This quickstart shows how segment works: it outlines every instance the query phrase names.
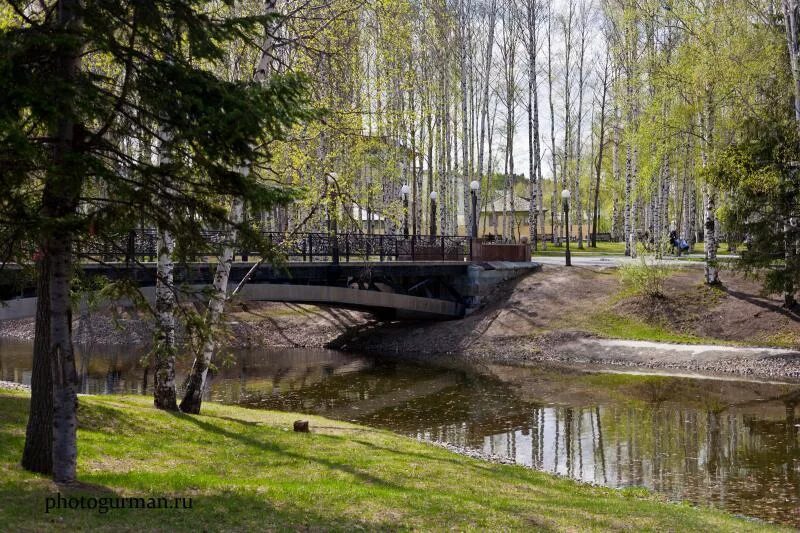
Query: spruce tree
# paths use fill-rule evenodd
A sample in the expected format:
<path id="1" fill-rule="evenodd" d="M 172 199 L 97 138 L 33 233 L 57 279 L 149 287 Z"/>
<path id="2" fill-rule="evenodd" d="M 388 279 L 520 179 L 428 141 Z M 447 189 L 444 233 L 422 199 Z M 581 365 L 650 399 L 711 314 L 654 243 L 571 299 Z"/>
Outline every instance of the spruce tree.
<path id="1" fill-rule="evenodd" d="M 173 235 L 188 248 L 201 241 L 201 228 L 229 223 L 222 197 L 241 197 L 252 209 L 267 209 L 291 199 L 295 192 L 269 184 L 257 172 L 270 157 L 269 143 L 284 136 L 288 128 L 309 116 L 303 80 L 291 75 L 272 76 L 268 83 L 225 80 L 219 73 L 227 45 L 235 40 L 259 47 L 272 16 L 238 17 L 231 15 L 232 0 L 212 3 L 192 0 L 58 0 L 52 3 L 9 2 L 0 29 L 0 224 L 7 257 L 30 264 L 32 249 L 45 267 L 48 298 L 40 298 L 39 309 L 49 317 L 49 331 L 38 329 L 34 367 L 51 370 L 52 385 L 33 389 L 28 437 L 26 467 L 44 472 L 51 468 L 56 482 L 73 482 L 76 476 L 77 378 L 71 334 L 70 292 L 81 243 L 89 238 L 111 243 L 144 220 Z M 239 231 L 242 238 L 260 244 L 257 233 L 241 222 Z M 43 442 L 52 433 L 52 467 L 42 455 L 49 449 Z M 169 161 L 151 158 L 153 149 L 169 150 Z M 52 392 L 52 413 L 42 412 L 48 404 L 41 398 Z M 253 173 L 236 172 L 244 164 L 249 164 Z M 52 420 L 52 429 L 42 428 L 42 420 Z"/>

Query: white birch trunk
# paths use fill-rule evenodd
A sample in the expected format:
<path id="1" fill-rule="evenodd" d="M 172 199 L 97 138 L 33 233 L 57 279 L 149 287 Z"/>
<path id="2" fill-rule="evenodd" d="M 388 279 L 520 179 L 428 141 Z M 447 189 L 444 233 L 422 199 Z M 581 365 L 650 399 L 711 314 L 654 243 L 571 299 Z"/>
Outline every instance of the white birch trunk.
<path id="1" fill-rule="evenodd" d="M 175 375 L 176 339 L 175 330 L 176 320 L 175 315 L 176 297 L 173 278 L 175 239 L 171 232 L 163 228 L 158 228 L 158 257 L 155 296 L 156 325 L 153 355 L 154 373 L 154 406 L 159 409 L 177 410 Z M 168 131 L 162 129 L 159 135 L 161 142 L 159 146 L 158 161 L 159 166 L 168 165 L 170 160 L 168 143 L 172 140 Z"/>
<path id="2" fill-rule="evenodd" d="M 571 106 L 571 86 L 570 77 L 572 61 L 571 60 L 573 43 L 572 37 L 574 10 L 575 12 L 575 4 L 574 0 L 568 0 L 567 17 L 563 24 L 565 53 L 564 76 L 564 145 L 562 160 L 562 189 L 568 189 L 572 188 L 572 184 L 570 180 L 570 164 L 571 160 L 572 134 L 571 127 L 572 123 Z M 564 235 L 565 239 L 569 238 L 570 228 L 565 228 Z M 573 218 L 576 217 L 580 218 L 580 213 L 573 209 Z M 573 191 L 573 199 L 576 193 Z M 572 226 L 574 222 L 569 225 Z"/>
<path id="3" fill-rule="evenodd" d="M 492 0 L 489 15 L 488 33 L 485 56 L 484 57 L 484 67 L 482 93 L 483 93 L 482 100 L 480 122 L 480 130 L 478 144 L 478 159 L 477 164 L 478 176 L 478 180 L 481 184 L 482 189 L 488 189 L 491 181 L 491 173 L 487 168 L 487 174 L 488 178 L 485 184 L 482 179 L 483 175 L 485 138 L 487 138 L 487 126 L 489 111 L 489 93 L 491 77 L 492 53 L 493 52 L 497 5 L 496 0 Z M 490 135 L 488 140 L 489 148 L 489 158 L 491 158 L 491 137 Z M 483 197 L 490 198 L 489 190 L 482 191 Z M 485 233 L 485 227 L 482 232 Z"/>
<path id="4" fill-rule="evenodd" d="M 464 208 L 464 217 L 466 234 L 469 235 L 472 227 L 472 212 L 469 203 L 469 193 L 470 189 L 469 185 L 471 180 L 469 154 L 468 104 L 467 71 L 467 10 L 464 4 L 466 0 L 460 0 L 459 6 L 460 8 L 459 18 L 460 30 L 460 61 L 461 113 L 462 139 L 461 143 L 462 157 L 463 188 L 461 197 Z"/>
<path id="5" fill-rule="evenodd" d="M 619 183 L 620 179 L 619 151 L 620 141 L 620 127 L 621 118 L 619 106 L 615 98 L 614 107 L 614 122 L 613 131 L 612 154 L 612 176 L 615 183 Z M 612 238 L 616 240 L 619 239 L 619 198 L 617 192 L 617 188 L 615 185 L 614 190 L 613 201 L 612 226 L 611 228 Z M 626 240 L 624 228 L 622 241 Z"/>
<path id="6" fill-rule="evenodd" d="M 175 239 L 169 230 L 159 229 L 157 274 L 155 294 L 156 326 L 154 354 L 154 406 L 160 409 L 177 410 L 175 378 L 175 358 L 176 354 L 175 315 L 176 299 L 173 279 Z"/>
<path id="7" fill-rule="evenodd" d="M 581 193 L 581 185 L 582 143 L 583 101 L 585 84 L 584 65 L 586 46 L 586 32 L 588 31 L 587 12 L 581 13 L 581 29 L 579 53 L 578 74 L 579 79 L 578 84 L 578 107 L 576 121 L 576 167 L 574 185 L 574 197 L 575 211 L 577 216 L 578 234 L 578 249 L 584 249 L 583 238 L 584 229 L 583 226 L 583 201 Z M 586 9 L 586 5 L 582 5 L 582 10 Z"/>
<path id="8" fill-rule="evenodd" d="M 527 42 L 528 62 L 528 135 L 529 157 L 529 205 L 528 212 L 529 238 L 532 250 L 536 251 L 538 247 L 538 224 L 539 204 L 541 200 L 539 193 L 541 186 L 537 170 L 540 174 L 540 156 L 537 81 L 536 60 L 538 43 L 537 32 L 537 6 L 535 0 L 527 0 L 527 22 L 528 38 Z"/>
<path id="9" fill-rule="evenodd" d="M 213 283 L 213 290 L 208 307 L 207 327 L 209 327 L 208 336 L 203 345 L 200 357 L 195 359 L 187 384 L 186 393 L 180 407 L 182 411 L 195 414 L 199 413 L 202 402 L 202 397 L 207 381 L 207 374 L 217 347 L 216 334 L 214 330 L 218 325 L 224 313 L 224 306 L 227 300 L 227 288 L 234 255 L 234 248 L 238 235 L 236 227 L 243 219 L 243 202 L 241 198 L 236 197 L 231 200 L 230 215 L 231 229 L 222 253 L 218 260 Z M 244 168 L 241 172 L 246 173 L 248 169 Z"/>
<path id="10" fill-rule="evenodd" d="M 548 54 L 547 58 L 548 84 L 548 96 L 550 116 L 551 163 L 552 169 L 552 173 L 553 189 L 551 197 L 551 239 L 554 244 L 558 241 L 559 227 L 557 214 L 558 198 L 558 171 L 555 134 L 555 117 L 553 93 L 552 39 L 552 20 L 553 16 L 552 7 L 552 2 L 548 2 L 548 21 L 547 36 Z"/>
<path id="11" fill-rule="evenodd" d="M 705 275 L 706 283 L 710 285 L 719 283 L 719 271 L 717 261 L 717 247 L 716 192 L 715 187 L 706 180 L 704 187 L 704 239 L 705 261 Z M 710 102 L 706 101 L 704 112 L 701 116 L 701 125 L 704 138 L 701 153 L 701 160 L 703 168 L 707 168 L 710 149 L 712 145 L 713 127 L 713 112 Z"/>
<path id="12" fill-rule="evenodd" d="M 632 163 L 632 149 L 629 142 L 626 143 L 625 178 L 625 194 L 624 219 L 625 251 L 625 255 L 635 257 L 636 252 L 635 247 L 635 229 L 633 228 L 634 212 L 635 207 L 632 198 L 632 184 L 633 180 Z"/>
<path id="13" fill-rule="evenodd" d="M 228 298 L 227 288 L 238 235 L 237 226 L 243 222 L 244 204 L 242 198 L 234 197 L 231 201 L 229 216 L 230 230 L 216 267 L 212 292 L 208 306 L 208 313 L 206 322 L 207 334 L 199 357 L 195 358 L 187 383 L 186 389 L 180 408 L 183 412 L 196 414 L 200 412 L 203 394 L 207 383 L 207 374 L 217 347 L 216 331 L 224 313 L 224 306 Z M 254 81 L 261 82 L 268 78 L 272 69 L 274 43 L 273 28 L 269 27 L 266 32 L 261 54 L 253 74 Z M 276 0 L 266 0 L 265 5 L 265 15 L 273 15 L 277 13 Z M 249 162 L 244 162 L 243 166 L 238 169 L 244 177 L 250 173 Z"/>

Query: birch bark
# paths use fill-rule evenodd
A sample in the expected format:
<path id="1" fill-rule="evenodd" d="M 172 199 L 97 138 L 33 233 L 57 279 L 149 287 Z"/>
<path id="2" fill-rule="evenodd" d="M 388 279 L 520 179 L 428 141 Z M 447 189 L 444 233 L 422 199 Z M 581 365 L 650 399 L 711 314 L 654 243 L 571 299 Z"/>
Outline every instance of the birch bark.
<path id="1" fill-rule="evenodd" d="M 489 112 L 489 94 L 491 75 L 492 56 L 494 43 L 494 35 L 496 23 L 497 0 L 492 0 L 489 12 L 488 34 L 484 59 L 484 65 L 482 93 L 483 93 L 481 109 L 479 141 L 478 142 L 478 160 L 477 164 L 478 176 L 478 180 L 481 184 L 484 197 L 489 198 L 489 190 L 491 179 L 491 172 L 487 171 L 488 180 L 483 184 L 484 147 L 487 134 L 487 124 Z M 489 158 L 491 158 L 491 136 L 489 136 L 490 153 Z M 485 224 L 483 231 L 485 234 Z"/>
<path id="2" fill-rule="evenodd" d="M 552 0 L 548 5 L 547 47 L 548 47 L 547 65 L 548 77 L 548 96 L 550 116 L 551 163 L 552 169 L 552 177 L 553 189 L 551 197 L 551 209 L 550 213 L 551 223 L 551 239 L 554 244 L 556 243 L 560 232 L 558 221 L 556 214 L 558 203 L 558 181 L 557 177 L 558 171 L 555 135 L 555 117 L 553 91 L 553 70 L 552 59 L 553 55 L 552 50 Z"/>
<path id="3" fill-rule="evenodd" d="M 175 377 L 175 361 L 176 351 L 175 320 L 176 298 L 173 278 L 175 238 L 166 228 L 158 227 L 158 256 L 155 297 L 156 321 L 155 342 L 153 351 L 154 379 L 154 406 L 159 409 L 174 411 L 178 409 L 176 396 Z M 159 132 L 158 161 L 159 168 L 170 164 L 170 143 L 172 139 L 170 132 L 161 125 Z M 174 46 L 175 37 L 170 26 L 165 37 L 168 51 Z M 171 57 L 167 56 L 167 61 L 171 61 Z"/>
<path id="4" fill-rule="evenodd" d="M 582 6 L 581 21 L 581 27 L 580 42 L 578 56 L 578 106 L 576 120 L 576 166 L 574 182 L 574 194 L 575 212 L 577 220 L 578 230 L 578 249 L 584 249 L 583 238 L 583 202 L 581 192 L 582 143 L 583 102 L 585 83 L 585 76 L 584 65 L 588 24 L 588 8 L 585 4 Z"/>
<path id="5" fill-rule="evenodd" d="M 177 405 L 175 381 L 175 357 L 176 353 L 175 314 L 176 300 L 173 279 L 175 239 L 169 230 L 159 229 L 158 259 L 155 298 L 156 321 L 155 344 L 153 352 L 154 362 L 154 404 L 157 409 L 177 410 Z M 159 159 L 160 164 L 168 163 L 165 146 Z"/>
<path id="6" fill-rule="evenodd" d="M 533 251 L 538 250 L 538 223 L 539 207 L 541 200 L 539 193 L 541 186 L 538 173 L 540 174 L 539 120 L 538 113 L 537 75 L 538 21 L 538 6 L 535 0 L 527 0 L 526 7 L 528 38 L 527 42 L 528 64 L 528 132 L 529 158 L 529 206 L 528 211 L 529 239 Z"/>
<path id="7" fill-rule="evenodd" d="M 462 138 L 461 146 L 462 156 L 462 169 L 463 177 L 462 181 L 463 185 L 462 203 L 464 207 L 464 215 L 466 234 L 469 234 L 470 228 L 472 228 L 472 212 L 469 206 L 470 163 L 469 158 L 468 127 L 469 115 L 468 117 L 467 58 L 467 10 L 465 6 L 465 0 L 460 0 L 459 4 L 460 10 L 459 14 L 460 34 L 460 60 L 461 114 Z"/>
<path id="8" fill-rule="evenodd" d="M 563 22 L 564 42 L 565 49 L 564 80 L 564 146 L 562 160 L 562 189 L 569 189 L 571 186 L 569 177 L 570 171 L 572 138 L 571 91 L 571 85 L 570 78 L 572 62 L 571 58 L 573 46 L 572 32 L 573 28 L 573 20 L 575 8 L 575 4 L 574 0 L 569 0 L 568 6 L 567 17 Z M 565 226 L 564 233 L 564 237 L 566 238 L 568 230 Z M 581 214 L 576 210 L 574 210 L 579 218 Z"/>
<path id="9" fill-rule="evenodd" d="M 238 236 L 238 226 L 243 222 L 244 208 L 243 199 L 235 197 L 231 199 L 229 214 L 230 229 L 215 271 L 212 294 L 209 301 L 206 325 L 208 330 L 200 356 L 195 358 L 187 382 L 186 389 L 180 408 L 184 413 L 199 414 L 202 403 L 202 396 L 207 384 L 207 374 L 217 347 L 216 330 L 224 313 L 224 306 L 228 298 L 227 288 Z M 253 74 L 253 81 L 262 82 L 267 79 L 272 69 L 274 42 L 274 27 L 268 25 L 261 53 Z M 264 7 L 266 15 L 273 16 L 277 14 L 277 0 L 267 0 Z M 238 170 L 244 177 L 250 173 L 249 162 L 245 162 Z"/>
<path id="10" fill-rule="evenodd" d="M 705 275 L 706 283 L 710 285 L 719 283 L 719 271 L 717 261 L 717 248 L 716 191 L 714 186 L 706 180 L 704 186 L 704 240 L 705 262 Z M 703 132 L 703 141 L 701 153 L 701 160 L 703 168 L 707 167 L 713 140 L 713 131 L 714 127 L 712 103 L 710 94 L 707 94 L 703 112 L 701 114 L 701 128 Z"/>
<path id="11" fill-rule="evenodd" d="M 595 183 L 593 207 L 592 218 L 591 241 L 591 246 L 596 249 L 597 243 L 596 239 L 599 216 L 599 194 L 603 156 L 605 141 L 606 109 L 608 86 L 610 55 L 607 51 L 604 67 L 601 89 L 600 123 L 598 149 L 598 154 L 595 166 Z"/>

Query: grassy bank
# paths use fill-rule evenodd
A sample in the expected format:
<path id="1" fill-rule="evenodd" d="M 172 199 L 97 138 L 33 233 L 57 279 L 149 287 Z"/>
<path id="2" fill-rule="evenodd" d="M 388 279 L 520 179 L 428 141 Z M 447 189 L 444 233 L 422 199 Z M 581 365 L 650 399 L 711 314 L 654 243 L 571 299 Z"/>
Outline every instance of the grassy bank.
<path id="1" fill-rule="evenodd" d="M 45 514 L 45 500 L 59 489 L 47 479 L 23 471 L 18 465 L 23 444 L 27 404 L 27 393 L 0 391 L 0 520 L 4 530 L 39 531 L 46 529 L 171 530 L 355 529 L 508 529 L 765 530 L 770 527 L 737 519 L 718 511 L 668 503 L 642 490 L 619 491 L 587 486 L 519 467 L 484 463 L 389 433 L 310 416 L 313 433 L 300 435 L 289 430 L 296 415 L 206 404 L 203 417 L 155 412 L 144 397 L 81 397 L 79 472 L 84 489 L 61 489 L 62 494 L 134 497 L 193 497 L 192 509 L 170 510 L 113 509 L 104 515 L 92 510 L 53 510 Z"/>

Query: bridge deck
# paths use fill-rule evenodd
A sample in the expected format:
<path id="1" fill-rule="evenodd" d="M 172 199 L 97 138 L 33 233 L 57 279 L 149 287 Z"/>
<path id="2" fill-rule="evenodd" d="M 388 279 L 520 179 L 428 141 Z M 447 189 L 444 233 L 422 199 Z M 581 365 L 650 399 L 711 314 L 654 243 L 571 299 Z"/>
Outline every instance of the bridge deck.
<path id="1" fill-rule="evenodd" d="M 538 266 L 534 263 L 485 263 L 482 268 L 474 269 L 475 263 L 464 261 L 355 261 L 342 263 L 322 262 L 292 262 L 279 266 L 264 264 L 253 270 L 254 262 L 233 262 L 229 282 L 231 291 L 250 273 L 249 279 L 239 296 L 245 300 L 306 303 L 370 310 L 383 315 L 390 313 L 399 318 L 425 318 L 444 319 L 460 317 L 477 303 L 479 280 L 475 278 L 476 272 L 485 272 L 479 276 L 490 278 L 498 276 L 489 271 L 496 270 L 504 280 L 508 272 L 525 271 Z M 154 262 L 131 265 L 124 263 L 83 264 L 84 273 L 88 276 L 100 276 L 113 280 L 125 279 L 135 281 L 146 297 L 153 301 L 157 266 Z M 213 279 L 217 262 L 179 263 L 174 270 L 174 281 L 182 298 L 191 301 L 208 298 L 204 290 Z M 35 288 L 29 279 L 28 284 L 14 294 L 0 295 L 7 305 L 0 308 L 0 319 L 21 318 L 35 313 Z"/>

